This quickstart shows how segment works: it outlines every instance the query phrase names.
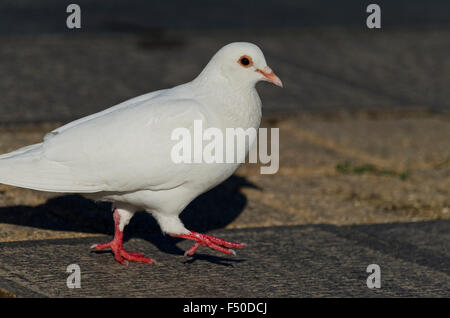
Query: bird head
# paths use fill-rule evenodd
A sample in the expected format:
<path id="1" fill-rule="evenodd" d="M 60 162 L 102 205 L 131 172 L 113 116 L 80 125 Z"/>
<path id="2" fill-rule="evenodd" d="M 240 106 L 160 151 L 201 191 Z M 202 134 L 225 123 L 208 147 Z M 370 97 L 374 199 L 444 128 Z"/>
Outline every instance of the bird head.
<path id="1" fill-rule="evenodd" d="M 234 86 L 237 85 L 244 85 L 248 84 L 253 86 L 260 81 L 268 81 L 280 87 L 284 86 L 279 78 L 271 69 L 267 64 L 264 56 L 260 48 L 252 43 L 242 42 L 235 42 L 225 46 L 218 51 L 211 60 L 205 70 L 207 70 L 210 75 L 223 77 Z"/>

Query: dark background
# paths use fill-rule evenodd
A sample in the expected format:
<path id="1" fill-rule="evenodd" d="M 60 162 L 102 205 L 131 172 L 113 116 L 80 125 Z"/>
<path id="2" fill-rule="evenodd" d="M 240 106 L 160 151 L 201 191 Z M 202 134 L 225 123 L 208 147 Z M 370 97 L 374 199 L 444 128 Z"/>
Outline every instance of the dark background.
<path id="1" fill-rule="evenodd" d="M 179 0 L 152 1 L 140 0 L 116 1 L 83 0 L 73 1 L 49 0 L 10 0 L 0 3 L 2 13 L 1 32 L 5 34 L 18 33 L 60 33 L 66 31 L 65 24 L 66 19 L 65 10 L 70 3 L 77 3 L 83 10 L 83 32 L 135 31 L 155 28 L 174 29 L 229 29 L 252 28 L 256 33 L 258 28 L 287 28 L 347 25 L 348 26 L 365 27 L 365 10 L 368 4 L 375 3 L 381 6 L 383 26 L 409 26 L 448 25 L 450 21 L 450 6 L 447 0 L 424 1 L 414 0 L 369 1 L 353 0 L 334 1 L 328 0 L 280 0 L 276 1 L 262 0 L 232 0 L 222 1 L 200 0 L 187 1 Z M 129 25 L 129 28 L 119 28 L 120 24 Z"/>
<path id="2" fill-rule="evenodd" d="M 263 102 L 265 114 L 301 112 L 319 112 L 420 109 L 434 112 L 449 111 L 450 97 L 448 86 L 450 79 L 450 3 L 446 1 L 237 1 L 95 1 L 76 1 L 81 7 L 82 28 L 77 30 L 66 29 L 66 8 L 70 1 L 52 0 L 16 0 L 0 2 L 0 123 L 56 121 L 65 122 L 106 108 L 127 99 L 147 92 L 180 84 L 193 79 L 218 49 L 229 42 L 250 40 L 261 47 L 269 64 L 284 82 L 284 90 L 261 83 L 259 89 Z M 382 12 L 382 30 L 371 30 L 366 27 L 366 6 L 370 3 L 380 4 Z"/>

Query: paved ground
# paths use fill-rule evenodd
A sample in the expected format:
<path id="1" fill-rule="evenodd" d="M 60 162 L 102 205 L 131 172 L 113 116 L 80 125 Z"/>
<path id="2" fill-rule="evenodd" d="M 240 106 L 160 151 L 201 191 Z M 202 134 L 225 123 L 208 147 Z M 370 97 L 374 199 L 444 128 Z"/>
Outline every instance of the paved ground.
<path id="1" fill-rule="evenodd" d="M 191 262 L 185 262 L 180 253 L 188 244 L 163 239 L 155 222 L 145 213 L 138 213 L 127 228 L 128 245 L 147 253 L 162 263 L 156 266 L 133 265 L 125 269 L 115 264 L 110 254 L 89 254 L 86 249 L 91 242 L 108 240 L 103 235 L 112 233 L 111 213 L 108 204 L 98 204 L 75 195 L 61 196 L 0 185 L 0 296 L 56 296 L 121 295 L 126 291 L 135 296 L 184 296 L 175 285 L 181 277 L 195 286 L 194 296 L 227 296 L 238 291 L 242 296 L 449 296 L 450 142 L 450 96 L 447 84 L 450 80 L 448 9 L 448 2 L 438 1 L 425 9 L 418 1 L 410 1 L 407 8 L 383 4 L 384 28 L 380 31 L 369 31 L 364 26 L 364 6 L 350 1 L 338 12 L 324 11 L 313 3 L 283 1 L 275 10 L 266 2 L 258 6 L 259 14 L 247 14 L 242 1 L 231 2 L 218 13 L 205 4 L 199 11 L 189 11 L 170 28 L 163 14 L 173 2 L 167 1 L 151 10 L 138 10 L 144 3 L 130 1 L 129 11 L 112 4 L 106 12 L 94 1 L 82 2 L 85 25 L 81 32 L 68 32 L 55 17 L 64 8 L 56 7 L 53 0 L 40 1 L 36 6 L 27 0 L 0 3 L 0 61 L 0 73 L 8 75 L 0 77 L 0 154 L 41 140 L 46 132 L 68 121 L 97 111 L 139 94 L 185 82 L 195 77 L 214 52 L 227 42 L 244 40 L 255 42 L 263 48 L 268 62 L 285 83 L 285 89 L 279 89 L 263 83 L 258 86 L 264 107 L 263 126 L 280 128 L 280 169 L 276 175 L 260 175 L 258 165 L 244 165 L 225 183 L 194 201 L 181 216 L 190 229 L 216 233 L 229 238 L 253 243 L 235 258 L 220 258 L 208 251 Z M 65 286 L 65 266 L 79 262 L 86 274 L 82 290 L 70 291 Z M 365 284 L 367 264 L 377 263 L 382 266 L 384 286 L 380 291 L 368 290 Z M 203 9 L 213 17 L 203 24 L 192 16 L 202 15 Z M 114 269 L 121 283 L 113 285 L 109 275 Z M 232 20 L 222 18 L 233 9 L 239 12 Z M 204 282 L 213 281 L 216 289 L 205 289 Z M 127 285 L 133 281 L 141 282 L 138 287 Z M 231 278 L 222 283 L 223 274 Z"/>
<path id="2" fill-rule="evenodd" d="M 127 248 L 142 251 L 158 260 L 158 265 L 130 264 L 127 268 L 115 263 L 110 253 L 90 253 L 88 247 L 93 243 L 106 241 L 109 237 L 5 243 L 0 245 L 2 260 L 0 267 L 0 287 L 14 294 L 31 297 L 91 297 L 100 295 L 114 297 L 351 297 L 448 297 L 450 293 L 450 251 L 447 245 L 449 221 L 342 227 L 322 225 L 312 226 L 278 227 L 216 231 L 212 233 L 230 240 L 246 241 L 249 245 L 238 252 L 237 257 L 222 257 L 208 250 L 200 250 L 198 255 L 192 258 L 186 258 L 181 254 L 190 244 L 158 235 L 150 235 L 144 240 L 135 238 L 126 243 Z M 72 263 L 79 264 L 81 271 L 81 289 L 69 289 L 66 284 L 67 278 L 66 267 Z M 365 270 L 369 264 L 379 264 L 381 271 L 381 289 L 369 289 L 366 284 L 368 274 Z"/>

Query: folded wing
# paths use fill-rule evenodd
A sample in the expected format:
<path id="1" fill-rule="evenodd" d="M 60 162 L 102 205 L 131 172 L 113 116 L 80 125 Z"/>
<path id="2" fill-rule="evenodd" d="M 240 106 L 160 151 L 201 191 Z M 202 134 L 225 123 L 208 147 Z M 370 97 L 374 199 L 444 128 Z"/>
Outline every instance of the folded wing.
<path id="1" fill-rule="evenodd" d="M 207 121 L 205 109 L 196 101 L 188 99 L 180 100 L 156 97 L 129 105 L 77 123 L 66 125 L 64 129 L 57 129 L 45 139 L 42 143 L 26 147 L 0 157 L 0 183 L 51 192 L 92 193 L 105 191 L 118 192 L 136 191 L 144 189 L 157 190 L 173 188 L 185 182 L 190 172 L 190 165 L 174 163 L 171 159 L 171 150 L 176 141 L 171 140 L 172 131 L 177 128 L 193 129 L 194 120 Z"/>

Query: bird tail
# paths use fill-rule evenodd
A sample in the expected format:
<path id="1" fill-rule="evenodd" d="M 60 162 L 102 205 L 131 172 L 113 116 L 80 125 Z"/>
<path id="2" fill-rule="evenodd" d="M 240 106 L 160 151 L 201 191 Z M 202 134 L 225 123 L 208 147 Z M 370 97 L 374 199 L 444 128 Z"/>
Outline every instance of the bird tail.
<path id="1" fill-rule="evenodd" d="M 75 183 L 72 173 L 68 167 L 46 159 L 42 155 L 42 143 L 21 148 L 8 154 L 0 155 L 0 183 L 20 187 L 43 191 L 64 193 L 91 192 L 99 192 L 92 186 L 82 185 Z"/>
<path id="2" fill-rule="evenodd" d="M 37 157 L 32 154 L 39 150 L 42 144 L 41 143 L 24 147 L 6 154 L 0 155 L 0 183 L 10 185 L 27 188 L 36 189 L 32 180 L 35 178 L 30 170 L 33 159 Z"/>
<path id="3" fill-rule="evenodd" d="M 0 160 L 10 158 L 15 156 L 20 155 L 26 152 L 37 149 L 38 148 L 43 144 L 41 143 L 37 143 L 39 144 L 35 144 L 20 148 L 16 150 L 6 154 L 0 155 Z"/>

